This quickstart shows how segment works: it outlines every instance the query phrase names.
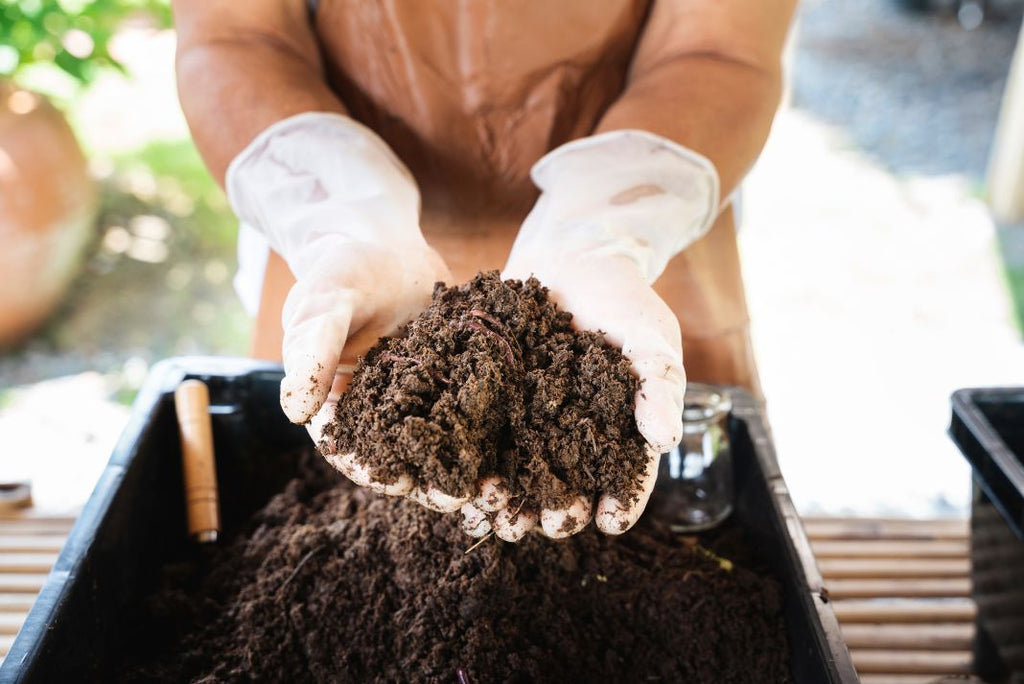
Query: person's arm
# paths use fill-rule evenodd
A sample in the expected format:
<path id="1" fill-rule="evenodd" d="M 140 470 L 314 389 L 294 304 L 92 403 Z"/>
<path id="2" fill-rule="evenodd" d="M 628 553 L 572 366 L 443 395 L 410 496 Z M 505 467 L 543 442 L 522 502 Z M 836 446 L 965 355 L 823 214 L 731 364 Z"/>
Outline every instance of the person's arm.
<path id="1" fill-rule="evenodd" d="M 197 146 L 211 172 L 224 185 L 230 205 L 240 219 L 264 235 L 297 277 L 284 306 L 282 408 L 291 421 L 305 425 L 329 462 L 355 482 L 389 495 L 405 495 L 435 509 L 455 510 L 466 500 L 431 489 L 415 488 L 408 474 L 389 482 L 375 482 L 353 454 L 338 454 L 323 438 L 323 430 L 334 414 L 337 400 L 351 374 L 351 366 L 379 337 L 392 334 L 429 303 L 435 281 L 451 281 L 451 274 L 437 253 L 427 244 L 419 228 L 420 195 L 412 175 L 385 142 L 371 130 L 345 115 L 345 108 L 329 88 L 303 0 L 173 0 L 179 39 L 177 62 L 179 96 Z"/>
<path id="2" fill-rule="evenodd" d="M 782 91 L 781 54 L 797 0 L 684 0 L 672 2 L 661 1 L 654 4 L 631 67 L 626 89 L 601 119 L 595 134 L 622 129 L 640 129 L 666 137 L 707 157 L 717 167 L 723 199 L 731 194 L 756 159 L 765 143 Z"/>
<path id="3" fill-rule="evenodd" d="M 638 45 L 623 93 L 610 107 L 591 136 L 560 145 L 535 164 L 530 174 L 542 193 L 520 230 L 503 274 L 507 277 L 537 276 L 563 308 L 573 312 L 575 326 L 602 331 L 610 343 L 621 348 L 642 383 L 634 401 L 637 428 L 648 444 L 648 465 L 632 500 L 619 500 L 604 492 L 596 503 L 580 496 L 567 510 L 545 510 L 509 523 L 498 517 L 492 525 L 500 538 L 519 538 L 539 522 L 542 533 L 556 538 L 577 532 L 594 516 L 599 530 L 616 535 L 628 530 L 641 515 L 655 483 L 659 456 L 680 443 L 686 378 L 678 319 L 651 287 L 671 259 L 708 232 L 718 214 L 721 200 L 729 196 L 762 149 L 781 91 L 780 57 L 796 0 L 656 0 Z M 468 504 L 464 512 L 468 524 L 481 513 Z"/>
<path id="4" fill-rule="evenodd" d="M 196 145 L 215 178 L 223 184 L 227 166 L 258 134 L 277 122 L 303 112 L 345 112 L 344 106 L 328 87 L 317 43 L 308 20 L 304 0 L 173 0 L 178 43 L 176 63 L 179 97 Z"/>

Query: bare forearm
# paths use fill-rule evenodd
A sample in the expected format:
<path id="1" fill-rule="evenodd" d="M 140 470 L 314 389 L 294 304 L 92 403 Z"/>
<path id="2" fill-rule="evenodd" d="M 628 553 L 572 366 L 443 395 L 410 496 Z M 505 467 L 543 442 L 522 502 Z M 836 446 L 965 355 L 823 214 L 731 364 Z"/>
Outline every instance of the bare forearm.
<path id="1" fill-rule="evenodd" d="M 647 130 L 683 144 L 709 158 L 718 169 L 723 197 L 731 193 L 760 153 L 776 110 L 782 89 L 781 55 L 797 0 L 655 0 L 635 55 L 626 89 L 601 120 L 597 131 L 631 128 Z"/>
<path id="2" fill-rule="evenodd" d="M 241 3 L 249 15 L 241 18 L 218 2 L 175 0 L 179 42 L 176 66 L 180 101 L 197 147 L 215 178 L 222 183 L 229 162 L 260 132 L 275 122 L 305 111 L 345 111 L 341 102 L 327 86 L 315 41 L 294 2 L 264 3 L 259 8 Z M 271 32 L 261 26 L 274 26 Z"/>
<path id="3" fill-rule="evenodd" d="M 765 143 L 780 97 L 781 79 L 778 75 L 715 56 L 694 55 L 673 59 L 632 84 L 601 120 L 597 132 L 628 128 L 643 129 L 676 141 L 708 157 L 719 170 L 723 198 L 731 193 L 756 159 Z"/>

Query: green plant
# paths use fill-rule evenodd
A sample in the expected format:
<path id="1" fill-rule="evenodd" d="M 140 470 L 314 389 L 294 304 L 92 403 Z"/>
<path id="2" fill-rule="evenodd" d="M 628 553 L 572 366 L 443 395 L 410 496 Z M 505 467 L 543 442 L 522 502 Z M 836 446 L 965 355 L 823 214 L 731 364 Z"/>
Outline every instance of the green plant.
<path id="1" fill-rule="evenodd" d="M 170 26 L 171 18 L 168 0 L 14 0 L 0 0 L 0 76 L 17 80 L 28 70 L 39 67 L 59 70 L 81 85 L 88 85 L 104 70 L 112 69 L 124 72 L 124 67 L 109 51 L 110 41 L 126 18 L 138 16 L 148 18 L 149 22 L 159 27 Z"/>

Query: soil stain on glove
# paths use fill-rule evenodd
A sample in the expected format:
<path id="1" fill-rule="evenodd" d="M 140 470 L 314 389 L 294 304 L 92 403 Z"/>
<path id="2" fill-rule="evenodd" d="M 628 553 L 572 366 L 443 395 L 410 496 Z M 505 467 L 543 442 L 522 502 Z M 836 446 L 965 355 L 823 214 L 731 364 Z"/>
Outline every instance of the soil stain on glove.
<path id="1" fill-rule="evenodd" d="M 487 272 L 458 287 L 436 286 L 431 305 L 396 337 L 381 339 L 358 364 L 351 384 L 338 403 L 335 419 L 324 433 L 339 453 L 355 453 L 376 481 L 391 483 L 407 473 L 420 488 L 430 486 L 455 497 L 473 495 L 478 480 L 495 474 L 503 480 L 515 505 L 529 509 L 564 507 L 579 495 L 609 494 L 624 502 L 635 501 L 647 460 L 646 445 L 634 422 L 634 397 L 640 385 L 622 352 L 606 344 L 600 333 L 572 329 L 570 312 L 560 311 L 536 279 L 502 281 L 496 272 Z"/>

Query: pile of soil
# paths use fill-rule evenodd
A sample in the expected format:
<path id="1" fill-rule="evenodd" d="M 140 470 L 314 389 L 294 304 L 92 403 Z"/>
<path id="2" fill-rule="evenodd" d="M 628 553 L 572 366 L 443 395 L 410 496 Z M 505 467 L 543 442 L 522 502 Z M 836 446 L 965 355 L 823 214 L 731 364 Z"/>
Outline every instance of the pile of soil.
<path id="1" fill-rule="evenodd" d="M 559 310 L 536 279 L 502 281 L 497 272 L 487 272 L 458 287 L 436 286 L 431 305 L 396 337 L 381 339 L 359 363 L 348 391 L 343 395 L 327 437 L 340 453 L 355 452 L 377 481 L 390 483 L 406 472 L 419 487 L 431 485 L 452 496 L 474 495 L 478 479 L 495 474 L 505 481 L 514 502 L 529 509 L 567 506 L 575 496 L 607 492 L 623 501 L 635 501 L 647 459 L 645 442 L 635 426 L 634 400 L 639 384 L 622 352 L 608 345 L 599 333 L 572 330 L 570 313 Z"/>
<path id="2" fill-rule="evenodd" d="M 720 555 L 737 553 L 735 537 L 728 546 L 701 539 L 713 551 L 674 534 L 649 516 L 628 534 L 613 539 L 590 529 L 559 543 L 532 534 L 515 546 L 491 540 L 469 550 L 456 516 L 437 514 L 406 500 L 379 497 L 350 485 L 315 456 L 305 462 L 302 473 L 253 517 L 247 529 L 213 555 L 167 568 L 161 589 L 148 600 L 135 632 L 147 640 L 126 650 L 137 661 L 117 678 L 126 681 L 404 681 L 453 683 L 602 681 L 631 682 L 781 682 L 789 680 L 778 583 L 746 568 L 734 554 L 727 563 Z"/>

